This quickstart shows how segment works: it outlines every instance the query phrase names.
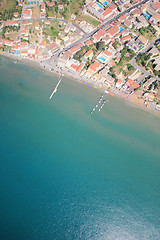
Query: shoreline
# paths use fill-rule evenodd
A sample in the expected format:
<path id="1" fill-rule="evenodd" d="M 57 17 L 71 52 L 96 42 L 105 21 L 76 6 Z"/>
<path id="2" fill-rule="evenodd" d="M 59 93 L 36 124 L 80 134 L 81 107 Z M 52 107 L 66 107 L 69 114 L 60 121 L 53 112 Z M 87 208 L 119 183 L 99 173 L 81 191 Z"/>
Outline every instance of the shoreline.
<path id="1" fill-rule="evenodd" d="M 6 54 L 1 54 L 0 56 L 5 57 L 3 58 L 8 58 L 8 59 L 17 61 L 20 63 L 21 63 L 25 64 L 34 68 L 38 68 L 39 70 L 43 71 L 52 75 L 56 75 L 58 78 L 59 74 L 63 74 L 63 76 L 69 79 L 77 82 L 81 84 L 86 85 L 95 89 L 100 92 L 106 93 L 104 88 L 95 87 L 94 85 L 90 84 L 89 85 L 86 81 L 82 81 L 79 77 L 79 79 L 74 76 L 74 77 L 69 74 L 65 71 L 61 70 L 61 72 L 57 72 L 56 70 L 50 70 L 47 68 L 40 65 L 40 61 L 33 59 L 28 59 L 20 57 L 14 55 Z M 141 110 L 149 112 L 158 116 L 160 116 L 159 113 L 159 111 L 157 110 L 145 107 L 133 101 L 132 99 L 126 98 L 122 96 L 121 95 L 114 92 L 114 97 L 121 99 L 121 100 L 134 106 Z M 72 72 L 71 74 L 73 74 Z"/>

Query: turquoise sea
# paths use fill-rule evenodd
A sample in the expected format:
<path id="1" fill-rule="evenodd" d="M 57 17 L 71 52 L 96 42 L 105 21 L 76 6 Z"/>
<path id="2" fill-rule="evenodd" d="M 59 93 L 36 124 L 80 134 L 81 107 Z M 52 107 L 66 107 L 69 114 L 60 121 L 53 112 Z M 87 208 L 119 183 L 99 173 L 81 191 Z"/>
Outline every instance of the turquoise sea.
<path id="1" fill-rule="evenodd" d="M 144 111 L 115 97 L 104 95 L 104 99 L 109 99 L 109 102 L 105 104 L 101 112 L 95 111 L 91 117 L 90 112 L 102 94 L 94 89 L 71 80 L 63 78 L 56 94 L 49 100 L 50 95 L 58 81 L 57 77 L 53 75 L 20 63 L 14 64 L 11 60 L 0 58 L 0 240 L 105 240 L 160 240 L 160 117 Z"/>

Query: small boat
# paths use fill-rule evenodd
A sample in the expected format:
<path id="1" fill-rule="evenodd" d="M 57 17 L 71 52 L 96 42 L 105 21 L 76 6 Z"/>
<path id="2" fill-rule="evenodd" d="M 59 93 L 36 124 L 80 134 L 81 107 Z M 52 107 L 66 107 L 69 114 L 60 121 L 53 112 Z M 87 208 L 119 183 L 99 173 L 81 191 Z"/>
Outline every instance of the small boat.
<path id="1" fill-rule="evenodd" d="M 91 110 L 90 114 L 92 115 L 93 113 Z"/>
<path id="2" fill-rule="evenodd" d="M 98 107 L 98 104 L 95 106 Z"/>
<path id="3" fill-rule="evenodd" d="M 93 111 L 95 111 L 95 108 L 93 108 Z"/>
<path id="4" fill-rule="evenodd" d="M 99 111 L 101 111 L 101 108 L 99 108 Z"/>

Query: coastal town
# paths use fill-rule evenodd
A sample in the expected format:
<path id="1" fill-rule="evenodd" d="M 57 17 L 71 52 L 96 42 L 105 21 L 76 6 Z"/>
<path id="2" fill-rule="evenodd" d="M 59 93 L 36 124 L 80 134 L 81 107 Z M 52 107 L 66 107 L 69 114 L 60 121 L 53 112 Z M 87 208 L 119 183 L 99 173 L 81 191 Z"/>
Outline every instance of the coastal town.
<path id="1" fill-rule="evenodd" d="M 0 54 L 3 56 L 14 56 L 18 59 L 25 59 L 39 63 L 41 67 L 60 74 L 64 74 L 84 83 L 103 90 L 112 95 L 116 94 L 125 99 L 133 102 L 140 106 L 150 109 L 160 111 L 160 7 L 160 2 L 156 0 L 149 1 L 129 0 L 110 1 L 100 0 L 85 0 L 81 1 L 69 0 L 59 0 L 55 1 L 41 0 L 18 1 L 12 0 L 2 0 L 0 3 Z"/>

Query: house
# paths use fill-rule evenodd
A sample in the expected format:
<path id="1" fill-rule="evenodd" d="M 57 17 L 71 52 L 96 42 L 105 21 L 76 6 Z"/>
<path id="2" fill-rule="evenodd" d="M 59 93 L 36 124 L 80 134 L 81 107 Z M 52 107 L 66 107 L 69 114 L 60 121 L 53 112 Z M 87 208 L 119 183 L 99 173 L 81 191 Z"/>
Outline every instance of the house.
<path id="1" fill-rule="evenodd" d="M 12 46 L 13 44 L 13 42 L 7 39 L 4 39 L 3 41 L 4 45 L 8 46 Z"/>
<path id="2" fill-rule="evenodd" d="M 148 41 L 144 36 L 140 35 L 138 38 L 138 39 L 143 45 L 147 45 Z"/>
<path id="3" fill-rule="evenodd" d="M 94 74 L 100 69 L 101 65 L 99 62 L 96 61 L 92 63 L 89 67 L 87 71 L 89 75 L 93 75 Z"/>
<path id="4" fill-rule="evenodd" d="M 38 55 L 38 51 L 39 47 L 37 45 L 35 48 L 35 57 L 36 59 Z"/>
<path id="5" fill-rule="evenodd" d="M 123 81 L 119 79 L 118 79 L 115 86 L 117 87 L 115 88 L 121 88 L 123 84 Z"/>
<path id="6" fill-rule="evenodd" d="M 112 53 L 107 50 L 104 50 L 104 51 L 100 53 L 97 57 L 98 61 L 104 64 L 107 64 L 105 63 L 109 62 L 110 58 L 111 60 L 112 54 Z"/>
<path id="7" fill-rule="evenodd" d="M 22 26 L 28 26 L 30 24 L 26 21 L 23 21 L 22 24 Z"/>
<path id="8" fill-rule="evenodd" d="M 38 30 L 39 30 L 39 22 L 35 22 L 35 29 Z"/>
<path id="9" fill-rule="evenodd" d="M 133 17 L 137 17 L 141 15 L 142 13 L 140 9 L 138 8 L 134 9 L 131 11 L 131 13 Z"/>
<path id="10" fill-rule="evenodd" d="M 57 48 L 57 45 L 54 43 L 49 46 L 49 50 L 50 52 L 54 52 Z"/>
<path id="11" fill-rule="evenodd" d="M 108 44 L 111 40 L 110 36 L 108 35 L 104 35 L 106 36 L 102 38 L 102 41 L 106 43 L 104 44 Z"/>
<path id="12" fill-rule="evenodd" d="M 107 50 L 103 50 L 105 51 L 103 52 L 106 57 L 109 58 L 112 56 L 112 53 Z"/>
<path id="13" fill-rule="evenodd" d="M 124 22 L 125 26 L 131 29 L 132 28 L 132 24 L 129 20 L 125 20 Z"/>
<path id="14" fill-rule="evenodd" d="M 105 11 L 102 13 L 102 18 L 101 16 L 102 20 L 106 20 L 105 19 L 110 17 L 113 13 L 111 8 L 107 7 Z"/>
<path id="15" fill-rule="evenodd" d="M 93 51 L 91 49 L 85 53 L 84 56 L 87 60 L 89 57 L 90 61 L 93 57 Z"/>
<path id="16" fill-rule="evenodd" d="M 152 4 L 151 3 L 151 8 L 156 12 L 160 13 L 160 2 L 158 2 L 160 1 L 156 2 Z"/>
<path id="17" fill-rule="evenodd" d="M 23 12 L 23 18 L 30 19 L 31 19 L 32 15 L 32 10 L 30 9 L 25 9 Z"/>
<path id="18" fill-rule="evenodd" d="M 47 6 L 50 7 L 54 6 L 55 4 L 55 2 L 53 1 L 51 2 L 47 2 Z"/>
<path id="19" fill-rule="evenodd" d="M 6 21 L 5 23 L 4 21 L 4 26 L 18 26 L 19 25 L 18 21 Z"/>
<path id="20" fill-rule="evenodd" d="M 60 12 L 60 10 L 64 11 L 64 6 L 62 5 L 58 5 L 58 9 Z"/>
<path id="21" fill-rule="evenodd" d="M 112 4 L 108 4 L 108 7 L 113 11 L 111 12 L 118 13 L 117 7 L 114 3 Z"/>
<path id="22" fill-rule="evenodd" d="M 26 41 L 21 42 L 23 41 L 21 41 L 20 45 L 21 49 L 29 48 L 28 47 L 28 42 Z"/>
<path id="23" fill-rule="evenodd" d="M 124 45 L 124 43 L 132 38 L 130 37 L 132 36 L 128 35 L 126 36 L 125 36 L 121 38 L 121 41 Z"/>
<path id="24" fill-rule="evenodd" d="M 147 27 L 149 24 L 145 17 L 142 15 L 137 17 L 136 16 L 135 22 L 132 24 L 134 24 L 134 28 L 140 29 L 142 27 Z"/>
<path id="25" fill-rule="evenodd" d="M 112 38 L 118 33 L 119 33 L 120 29 L 119 31 L 119 27 L 115 26 L 117 25 L 111 27 L 106 31 L 108 35 Z"/>
<path id="26" fill-rule="evenodd" d="M 14 17 L 18 17 L 19 13 L 18 12 L 14 12 L 13 15 Z"/>
<path id="27" fill-rule="evenodd" d="M 28 28 L 23 28 L 25 29 L 21 30 L 21 35 L 23 35 L 27 36 L 28 34 Z"/>
<path id="28" fill-rule="evenodd" d="M 91 40 L 88 40 L 84 43 L 88 46 L 90 46 L 94 44 Z"/>
<path id="29" fill-rule="evenodd" d="M 131 79 L 129 79 L 126 83 L 127 86 L 132 88 L 130 89 L 132 90 L 133 89 L 137 89 L 140 85 L 136 83 L 136 82 Z"/>
<path id="30" fill-rule="evenodd" d="M 106 35 L 106 31 L 102 29 L 101 29 L 93 35 L 93 39 L 95 40 L 93 40 L 95 43 L 101 40 L 103 36 L 104 37 Z"/>
<path id="31" fill-rule="evenodd" d="M 154 94 L 150 92 L 151 93 L 145 93 L 144 96 L 147 100 L 152 101 L 154 101 L 155 95 Z"/>
<path id="32" fill-rule="evenodd" d="M 71 70 L 76 72 L 78 68 L 78 65 L 72 64 L 71 63 L 70 68 Z"/>
<path id="33" fill-rule="evenodd" d="M 28 55 L 28 50 L 21 50 L 21 56 L 27 57 Z"/>
<path id="34" fill-rule="evenodd" d="M 81 43 L 77 45 L 78 46 L 73 47 L 67 51 L 70 55 L 71 56 L 81 49 L 81 47 L 84 45 Z"/>
<path id="35" fill-rule="evenodd" d="M 89 12 L 97 17 L 97 18 L 102 19 L 103 19 L 102 12 L 103 14 L 103 9 L 102 5 L 96 2 L 90 2 L 86 7 Z"/>
<path id="36" fill-rule="evenodd" d="M 46 44 L 46 42 L 47 41 L 43 40 L 41 42 L 41 48 L 45 48 Z"/>
<path id="37" fill-rule="evenodd" d="M 84 63 L 80 63 L 80 64 L 77 69 L 77 73 L 80 73 L 84 67 L 86 65 Z"/>
<path id="38" fill-rule="evenodd" d="M 43 2 L 41 5 L 41 12 L 45 12 L 45 4 Z"/>

